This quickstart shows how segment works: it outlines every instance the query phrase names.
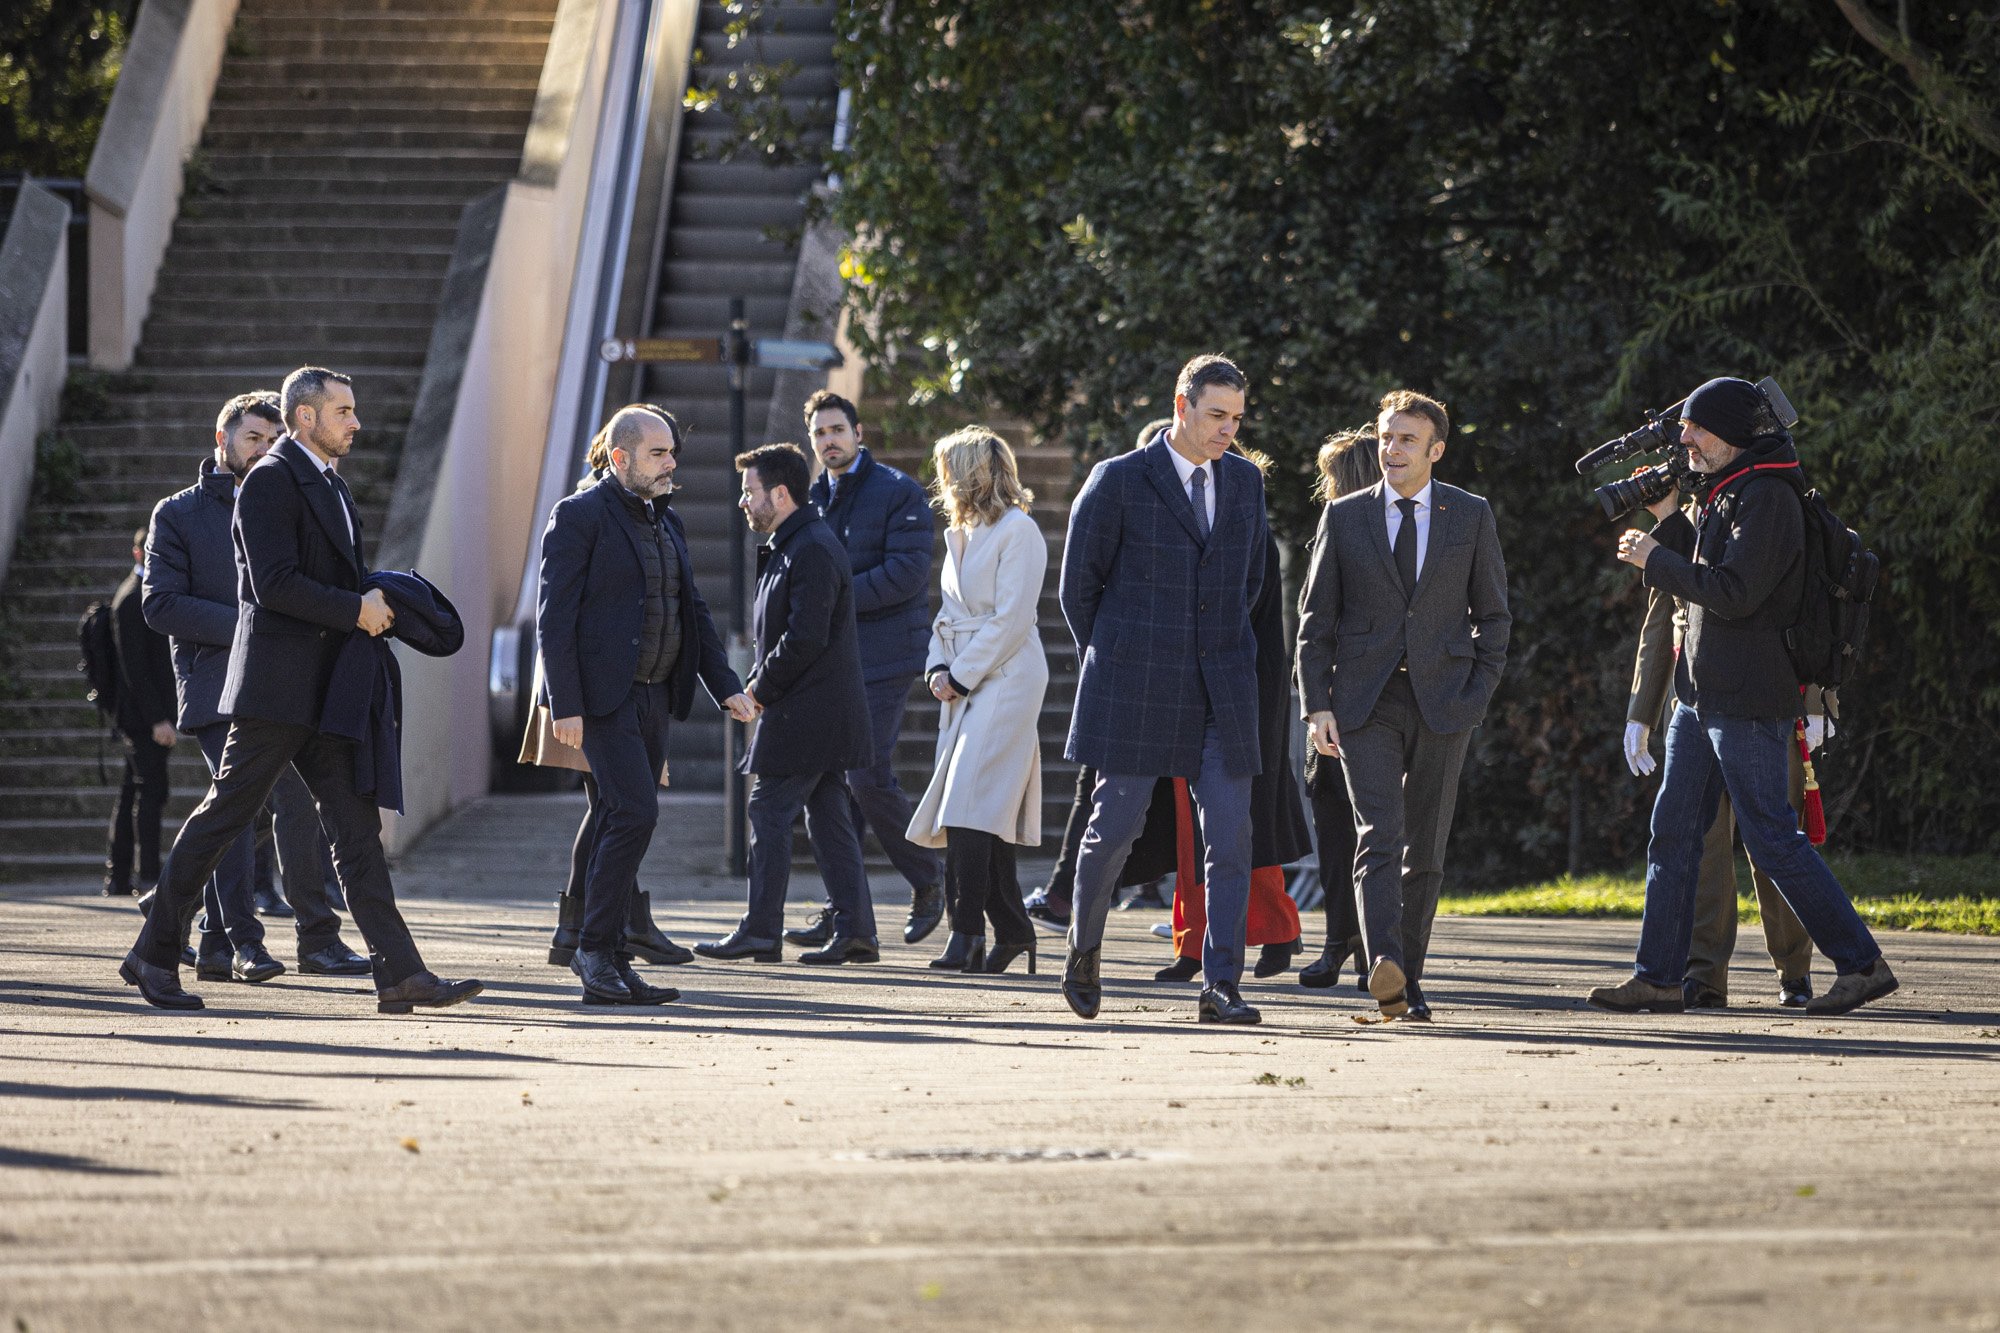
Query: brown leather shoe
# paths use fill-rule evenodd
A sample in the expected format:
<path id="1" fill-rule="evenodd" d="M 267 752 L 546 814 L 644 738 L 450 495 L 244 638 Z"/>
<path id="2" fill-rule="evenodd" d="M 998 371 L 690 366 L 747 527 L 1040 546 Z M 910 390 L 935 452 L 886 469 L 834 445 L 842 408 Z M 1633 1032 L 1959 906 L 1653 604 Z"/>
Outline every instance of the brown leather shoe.
<path id="1" fill-rule="evenodd" d="M 408 1014 L 415 1006 L 447 1008 L 482 992 L 483 984 L 477 980 L 443 981 L 430 971 L 422 971 L 378 993 L 378 1012 L 388 1014 Z"/>

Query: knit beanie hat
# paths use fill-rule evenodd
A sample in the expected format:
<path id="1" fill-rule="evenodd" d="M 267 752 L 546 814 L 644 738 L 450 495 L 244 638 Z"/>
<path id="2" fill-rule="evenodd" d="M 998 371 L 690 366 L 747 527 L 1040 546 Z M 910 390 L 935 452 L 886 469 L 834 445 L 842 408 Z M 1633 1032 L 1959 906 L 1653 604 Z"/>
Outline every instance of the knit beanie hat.
<path id="1" fill-rule="evenodd" d="M 1755 385 L 1739 378 L 1715 378 L 1703 384 L 1688 396 L 1682 412 L 1684 418 L 1709 431 L 1734 448 L 1748 448 L 1754 439 L 1756 414 L 1765 404 L 1764 397 Z"/>

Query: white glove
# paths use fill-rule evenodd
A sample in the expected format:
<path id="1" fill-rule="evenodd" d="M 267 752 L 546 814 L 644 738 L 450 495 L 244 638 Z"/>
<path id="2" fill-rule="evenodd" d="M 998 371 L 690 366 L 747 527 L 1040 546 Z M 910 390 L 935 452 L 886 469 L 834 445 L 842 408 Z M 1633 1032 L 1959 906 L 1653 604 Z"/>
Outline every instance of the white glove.
<path id="1" fill-rule="evenodd" d="M 1809 715 L 1805 720 L 1805 736 L 1808 752 L 1817 752 L 1825 742 L 1836 734 L 1837 729 L 1831 720 L 1822 715 Z"/>
<path id="2" fill-rule="evenodd" d="M 1649 750 L 1652 727 L 1636 722 L 1628 722 L 1625 729 L 1623 746 L 1625 759 L 1633 776 L 1648 776 L 1655 771 L 1657 765 Z"/>

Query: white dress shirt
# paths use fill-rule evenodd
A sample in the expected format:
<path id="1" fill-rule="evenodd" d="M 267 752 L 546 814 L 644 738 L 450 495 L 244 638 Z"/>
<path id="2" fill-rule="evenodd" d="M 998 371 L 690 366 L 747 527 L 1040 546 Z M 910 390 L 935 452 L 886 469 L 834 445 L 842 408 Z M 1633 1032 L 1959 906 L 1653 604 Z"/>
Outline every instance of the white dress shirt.
<path id="1" fill-rule="evenodd" d="M 1192 478 L 1196 471 L 1202 471 L 1207 474 L 1204 482 L 1206 495 L 1205 505 L 1209 529 L 1213 530 L 1216 512 L 1215 475 L 1213 467 L 1206 463 L 1198 465 L 1189 461 L 1169 444 L 1168 451 L 1184 490 L 1193 504 Z"/>
<path id="2" fill-rule="evenodd" d="M 1433 484 L 1429 482 L 1412 498 L 1415 502 L 1414 519 L 1416 526 L 1416 569 L 1420 577 L 1425 562 L 1432 511 Z M 1386 515 L 1387 531 L 1390 549 L 1393 554 L 1403 515 L 1397 501 L 1403 498 L 1386 481 L 1382 488 Z"/>
<path id="3" fill-rule="evenodd" d="M 341 509 L 351 545 L 355 539 L 353 520 L 339 489 L 328 476 L 333 470 L 330 462 L 321 460 L 315 452 L 301 445 L 303 450 L 318 469 L 329 488 L 333 491 Z"/>

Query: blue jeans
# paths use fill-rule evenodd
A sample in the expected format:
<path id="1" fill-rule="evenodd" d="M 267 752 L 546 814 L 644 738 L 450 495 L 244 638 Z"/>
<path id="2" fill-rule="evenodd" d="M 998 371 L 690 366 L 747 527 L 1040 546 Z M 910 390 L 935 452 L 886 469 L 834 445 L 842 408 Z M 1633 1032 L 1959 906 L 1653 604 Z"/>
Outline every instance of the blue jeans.
<path id="1" fill-rule="evenodd" d="M 1726 789 L 1746 848 L 1753 862 L 1767 873 L 1815 943 L 1842 975 L 1866 969 L 1881 957 L 1879 947 L 1828 867 L 1799 827 L 1788 798 L 1789 762 L 1787 746 L 1797 744 L 1788 719 L 1705 716 L 1682 704 L 1676 708 L 1667 732 L 1663 778 L 1652 817 L 1644 911 L 1635 974 L 1652 984 L 1679 987 L 1685 978 L 1704 840 Z"/>
<path id="2" fill-rule="evenodd" d="M 1250 775 L 1234 776 L 1227 772 L 1216 727 L 1211 717 L 1205 730 L 1200 772 L 1189 782 L 1206 850 L 1205 873 L 1207 925 L 1202 954 L 1203 973 L 1206 983 L 1238 982 L 1243 971 L 1251 870 Z M 1133 844 L 1143 830 L 1159 776 L 1099 773 L 1092 795 L 1092 812 L 1077 855 L 1069 945 L 1073 951 L 1099 948 L 1116 884 Z"/>

